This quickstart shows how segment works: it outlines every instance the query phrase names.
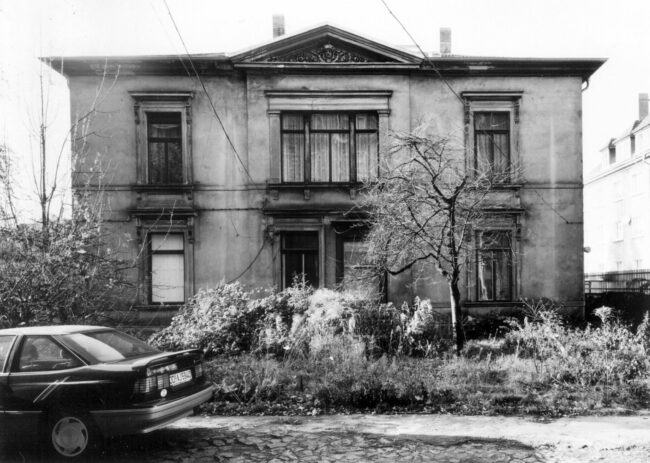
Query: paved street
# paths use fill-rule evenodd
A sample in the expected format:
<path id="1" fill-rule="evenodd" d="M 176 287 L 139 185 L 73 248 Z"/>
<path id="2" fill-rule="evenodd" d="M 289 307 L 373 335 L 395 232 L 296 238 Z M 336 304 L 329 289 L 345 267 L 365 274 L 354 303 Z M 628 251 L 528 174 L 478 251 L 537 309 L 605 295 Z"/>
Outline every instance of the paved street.
<path id="1" fill-rule="evenodd" d="M 623 417 L 567 419 L 544 423 L 519 418 L 404 415 L 397 416 L 353 415 L 349 416 L 299 417 L 193 417 L 181 421 L 171 427 L 146 435 L 110 440 L 100 454 L 93 455 L 92 461 L 117 462 L 291 462 L 434 462 L 448 463 L 580 462 L 634 463 L 650 461 L 650 421 L 645 417 Z M 14 462 L 42 461 L 33 446 L 20 445 L 6 449 L 0 456 L 0 460 Z"/>

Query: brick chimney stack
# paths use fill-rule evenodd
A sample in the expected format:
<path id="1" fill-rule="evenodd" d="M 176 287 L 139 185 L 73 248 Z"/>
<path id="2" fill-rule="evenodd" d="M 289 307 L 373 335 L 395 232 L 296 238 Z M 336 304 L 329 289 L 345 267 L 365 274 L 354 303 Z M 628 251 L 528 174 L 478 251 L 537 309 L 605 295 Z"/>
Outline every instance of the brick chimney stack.
<path id="1" fill-rule="evenodd" d="M 640 92 L 638 101 L 639 103 L 639 120 L 642 120 L 648 115 L 649 101 L 648 97 L 648 93 L 641 93 Z"/>
<path id="2" fill-rule="evenodd" d="M 440 28 L 440 54 L 444 56 L 445 55 L 451 55 L 451 28 L 445 27 Z"/>
<path id="3" fill-rule="evenodd" d="M 284 15 L 280 14 L 273 14 L 272 19 L 273 37 L 274 39 L 284 35 L 285 33 L 285 28 Z"/>

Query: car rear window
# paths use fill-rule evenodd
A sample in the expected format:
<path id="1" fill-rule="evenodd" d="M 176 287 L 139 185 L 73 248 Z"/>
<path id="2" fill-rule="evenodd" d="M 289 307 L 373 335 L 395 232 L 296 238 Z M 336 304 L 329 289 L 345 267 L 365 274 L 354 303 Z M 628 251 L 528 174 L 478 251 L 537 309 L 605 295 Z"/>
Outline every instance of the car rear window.
<path id="1" fill-rule="evenodd" d="M 75 348 L 84 356 L 99 362 L 112 362 L 148 355 L 159 353 L 160 351 L 135 338 L 120 332 L 112 330 L 94 332 L 69 334 L 62 337 L 71 347 Z"/>
<path id="2" fill-rule="evenodd" d="M 11 335 L 0 335 L 0 372 L 3 371 L 11 349 L 15 336 Z"/>

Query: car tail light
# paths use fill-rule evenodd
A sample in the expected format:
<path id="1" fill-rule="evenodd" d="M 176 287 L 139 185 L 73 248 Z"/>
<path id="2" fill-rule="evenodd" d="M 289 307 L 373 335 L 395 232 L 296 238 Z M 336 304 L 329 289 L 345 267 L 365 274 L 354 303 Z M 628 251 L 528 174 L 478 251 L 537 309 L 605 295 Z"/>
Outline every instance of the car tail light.
<path id="1" fill-rule="evenodd" d="M 195 364 L 194 371 L 195 369 L 195 378 L 198 378 L 203 376 L 203 365 L 200 361 L 199 363 Z"/>

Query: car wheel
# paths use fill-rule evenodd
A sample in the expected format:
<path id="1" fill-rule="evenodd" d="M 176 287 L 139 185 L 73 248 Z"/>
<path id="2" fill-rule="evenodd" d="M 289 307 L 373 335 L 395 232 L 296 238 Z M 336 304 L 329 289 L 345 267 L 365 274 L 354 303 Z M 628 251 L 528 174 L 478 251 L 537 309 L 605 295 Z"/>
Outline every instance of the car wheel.
<path id="1" fill-rule="evenodd" d="M 85 455 L 88 450 L 97 439 L 97 435 L 91 421 L 84 413 L 74 412 L 61 412 L 53 414 L 49 422 L 48 431 L 45 437 L 49 442 L 49 446 L 55 455 L 68 458 L 73 458 Z"/>

